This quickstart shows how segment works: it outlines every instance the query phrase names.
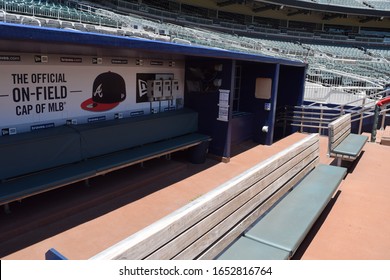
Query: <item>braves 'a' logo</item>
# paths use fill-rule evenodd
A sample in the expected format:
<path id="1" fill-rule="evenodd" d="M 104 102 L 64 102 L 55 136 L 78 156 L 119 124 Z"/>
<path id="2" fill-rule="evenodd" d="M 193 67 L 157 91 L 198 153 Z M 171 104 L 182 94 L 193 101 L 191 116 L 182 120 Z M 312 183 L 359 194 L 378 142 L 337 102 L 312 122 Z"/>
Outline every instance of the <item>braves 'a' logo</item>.
<path id="1" fill-rule="evenodd" d="M 103 96 L 102 84 L 99 84 L 99 85 L 96 89 L 93 95 L 95 98 L 95 96 L 99 96 L 101 99 Z"/>

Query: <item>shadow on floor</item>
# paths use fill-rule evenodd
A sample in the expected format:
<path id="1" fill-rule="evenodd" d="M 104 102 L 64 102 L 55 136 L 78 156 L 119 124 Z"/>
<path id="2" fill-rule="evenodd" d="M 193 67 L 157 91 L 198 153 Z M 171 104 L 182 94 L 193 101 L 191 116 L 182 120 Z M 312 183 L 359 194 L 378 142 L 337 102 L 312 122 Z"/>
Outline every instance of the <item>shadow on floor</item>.
<path id="1" fill-rule="evenodd" d="M 204 164 L 192 164 L 188 162 L 184 152 L 179 152 L 172 155 L 172 160 L 168 160 L 163 157 L 145 162 L 143 166 L 135 165 L 112 172 L 108 174 L 90 179 L 90 187 L 81 182 L 28 198 L 20 202 L 10 203 L 11 213 L 6 215 L 3 210 L 0 214 L 1 229 L 0 234 L 0 258 L 8 255 L 72 228 L 110 212 L 166 187 L 213 166 L 219 162 L 208 158 Z"/>

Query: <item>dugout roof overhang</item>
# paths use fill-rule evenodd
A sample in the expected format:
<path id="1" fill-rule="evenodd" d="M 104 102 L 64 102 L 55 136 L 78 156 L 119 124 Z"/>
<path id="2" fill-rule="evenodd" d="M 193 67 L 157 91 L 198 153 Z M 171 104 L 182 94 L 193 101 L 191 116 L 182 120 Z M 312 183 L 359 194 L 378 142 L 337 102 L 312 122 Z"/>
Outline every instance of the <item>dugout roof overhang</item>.
<path id="1" fill-rule="evenodd" d="M 103 34 L 82 32 L 73 30 L 57 29 L 4 23 L 0 23 L 0 51 L 5 52 L 19 52 L 49 54 L 70 54 L 77 55 L 108 56 L 144 57 L 160 59 L 184 59 L 187 57 L 199 57 L 221 59 L 235 60 L 257 62 L 302 67 L 307 66 L 303 62 L 268 56 L 226 50 L 222 49 L 199 46 L 179 44 L 136 38 Z"/>

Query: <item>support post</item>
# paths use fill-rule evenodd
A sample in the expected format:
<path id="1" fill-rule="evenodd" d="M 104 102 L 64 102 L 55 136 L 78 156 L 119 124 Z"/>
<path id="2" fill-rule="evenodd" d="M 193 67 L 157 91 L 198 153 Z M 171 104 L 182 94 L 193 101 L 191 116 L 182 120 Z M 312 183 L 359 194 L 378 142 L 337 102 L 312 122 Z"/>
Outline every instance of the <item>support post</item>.
<path id="1" fill-rule="evenodd" d="M 374 117 L 373 126 L 371 134 L 371 142 L 374 142 L 374 144 L 376 140 L 377 128 L 378 122 L 380 110 L 380 108 L 377 104 L 375 107 L 374 113 Z"/>

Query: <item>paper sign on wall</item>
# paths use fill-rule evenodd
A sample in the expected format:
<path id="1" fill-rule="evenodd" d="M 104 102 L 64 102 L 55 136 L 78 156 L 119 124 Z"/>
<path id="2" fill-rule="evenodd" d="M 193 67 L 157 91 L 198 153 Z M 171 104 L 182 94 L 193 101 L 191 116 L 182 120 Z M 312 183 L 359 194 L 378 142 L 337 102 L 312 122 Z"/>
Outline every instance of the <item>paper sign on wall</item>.
<path id="1" fill-rule="evenodd" d="M 230 91 L 228 90 L 219 89 L 219 101 L 218 105 L 219 107 L 219 111 L 217 120 L 223 121 L 227 122 L 229 117 L 229 97 Z"/>

